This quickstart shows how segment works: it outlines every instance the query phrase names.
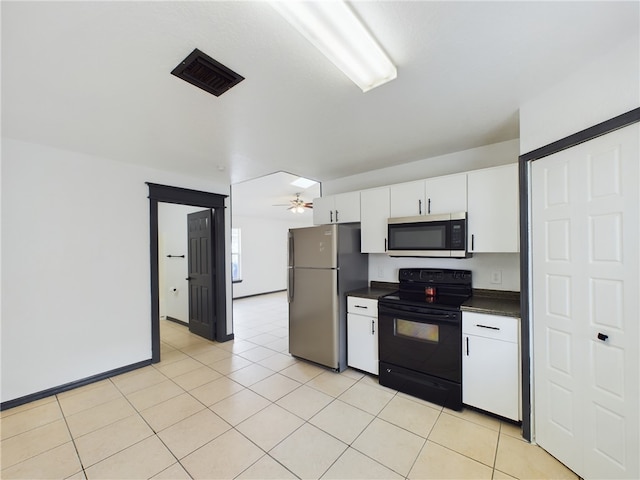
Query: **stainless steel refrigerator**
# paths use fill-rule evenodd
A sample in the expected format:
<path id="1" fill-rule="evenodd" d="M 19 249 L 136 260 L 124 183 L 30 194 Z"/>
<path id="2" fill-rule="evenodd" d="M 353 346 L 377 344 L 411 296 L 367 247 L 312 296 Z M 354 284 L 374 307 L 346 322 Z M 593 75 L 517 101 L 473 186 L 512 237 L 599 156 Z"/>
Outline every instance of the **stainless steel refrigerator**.
<path id="1" fill-rule="evenodd" d="M 360 253 L 360 224 L 334 224 L 302 228 L 289 229 L 288 278 L 289 323 L 289 352 L 293 355 L 341 371 L 347 367 L 346 311 L 346 291 L 368 286 L 368 255 Z"/>

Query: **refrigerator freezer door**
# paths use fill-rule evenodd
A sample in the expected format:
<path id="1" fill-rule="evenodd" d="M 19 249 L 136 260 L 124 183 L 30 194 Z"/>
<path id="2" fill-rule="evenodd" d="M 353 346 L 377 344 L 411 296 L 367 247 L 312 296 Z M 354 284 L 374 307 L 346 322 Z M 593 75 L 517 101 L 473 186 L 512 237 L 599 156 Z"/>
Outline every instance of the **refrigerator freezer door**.
<path id="1" fill-rule="evenodd" d="M 337 225 L 323 225 L 305 228 L 291 229 L 289 235 L 289 266 L 309 268 L 337 268 Z"/>
<path id="2" fill-rule="evenodd" d="M 292 355 L 335 369 L 340 368 L 340 340 L 339 299 L 337 293 L 337 270 L 329 269 L 314 269 L 296 268 L 290 271 L 290 287 L 289 320 L 289 350 Z"/>

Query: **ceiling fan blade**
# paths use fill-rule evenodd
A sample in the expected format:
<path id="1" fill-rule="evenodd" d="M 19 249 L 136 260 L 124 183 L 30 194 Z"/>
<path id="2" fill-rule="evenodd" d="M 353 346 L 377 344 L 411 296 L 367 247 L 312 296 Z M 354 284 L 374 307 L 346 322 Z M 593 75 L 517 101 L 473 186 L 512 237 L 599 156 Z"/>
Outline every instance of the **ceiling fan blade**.
<path id="1" fill-rule="evenodd" d="M 291 200 L 290 200 L 288 204 L 272 204 L 272 206 L 283 207 L 288 207 L 287 210 L 294 210 L 298 208 L 306 208 L 313 209 L 313 202 L 306 202 L 300 198 L 300 194 L 296 194 L 296 198 Z"/>

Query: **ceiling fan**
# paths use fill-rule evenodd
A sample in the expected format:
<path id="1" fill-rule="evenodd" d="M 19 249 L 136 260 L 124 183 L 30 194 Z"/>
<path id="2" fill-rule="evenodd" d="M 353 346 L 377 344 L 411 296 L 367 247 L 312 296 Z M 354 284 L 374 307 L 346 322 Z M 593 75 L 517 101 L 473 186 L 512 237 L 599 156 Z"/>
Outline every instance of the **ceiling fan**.
<path id="1" fill-rule="evenodd" d="M 289 210 L 293 213 L 303 213 L 305 208 L 313 209 L 313 203 L 309 202 L 306 202 L 300 198 L 300 193 L 296 193 L 296 198 L 291 200 L 289 204 L 277 204 L 272 206 L 288 206 L 288 210 Z"/>

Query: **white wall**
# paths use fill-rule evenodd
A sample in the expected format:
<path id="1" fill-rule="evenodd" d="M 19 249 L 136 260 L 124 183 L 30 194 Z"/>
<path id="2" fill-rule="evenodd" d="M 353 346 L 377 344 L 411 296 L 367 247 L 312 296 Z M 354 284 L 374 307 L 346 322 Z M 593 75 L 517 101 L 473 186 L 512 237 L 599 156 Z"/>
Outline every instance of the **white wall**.
<path id="1" fill-rule="evenodd" d="M 229 194 L 229 185 L 216 185 L 204 180 L 126 164 L 73 152 L 3 138 L 2 149 L 2 332 L 1 400 L 7 401 L 151 358 L 149 234 L 149 202 L 146 181 L 225 194 Z M 229 307 L 228 326 L 232 322 Z"/>
<path id="2" fill-rule="evenodd" d="M 520 114 L 521 153 L 526 153 L 640 106 L 640 39 L 637 33 L 625 42 L 621 43 L 607 54 L 596 58 L 569 77 L 521 105 Z"/>
<path id="3" fill-rule="evenodd" d="M 468 259 L 444 259 L 434 258 L 390 257 L 385 254 L 369 254 L 369 281 L 398 282 L 398 268 L 442 268 L 472 270 L 473 289 L 484 289 L 510 291 L 520 291 L 520 283 L 519 254 L 515 253 L 493 254 L 479 253 Z M 492 272 L 500 272 L 502 280 L 500 284 L 491 283 Z"/>
<path id="4" fill-rule="evenodd" d="M 232 220 L 233 228 L 241 228 L 241 260 L 242 282 L 233 284 L 233 297 L 236 298 L 287 289 L 287 236 L 289 228 L 307 226 L 312 225 L 312 212 L 308 211 L 303 214 L 308 221 L 302 221 L 303 217 L 296 218 L 296 222 L 289 222 L 265 218 L 234 216 Z"/>
<path id="5" fill-rule="evenodd" d="M 322 195 L 328 195 L 411 181 L 419 179 L 445 175 L 512 163 L 517 162 L 519 153 L 519 139 L 512 140 L 429 158 L 404 164 L 371 171 L 365 173 L 328 181 L 322 181 Z"/>
<path id="6" fill-rule="evenodd" d="M 159 265 L 159 290 L 160 318 L 168 316 L 188 323 L 189 294 L 187 277 L 188 273 L 188 247 L 187 214 L 202 211 L 203 207 L 195 207 L 175 204 L 159 203 L 158 208 Z M 186 258 L 176 258 L 177 255 L 184 255 Z M 174 255 L 171 259 L 166 255 Z"/>
<path id="7" fill-rule="evenodd" d="M 373 171 L 323 183 L 323 194 L 340 193 L 449 174 L 514 163 L 518 161 L 519 149 L 519 140 L 513 140 L 494 144 Z M 418 267 L 431 268 L 452 268 L 467 269 L 473 271 L 473 288 L 512 291 L 520 291 L 520 276 L 519 254 L 476 254 L 469 259 L 397 258 L 381 254 L 369 254 L 369 281 L 398 282 L 398 268 Z M 502 276 L 502 281 L 499 285 L 491 283 L 491 274 L 498 270 Z"/>

